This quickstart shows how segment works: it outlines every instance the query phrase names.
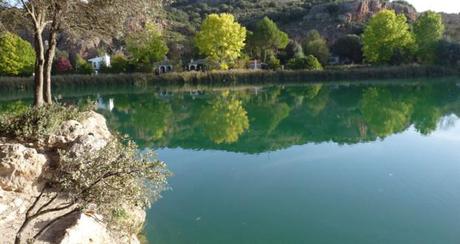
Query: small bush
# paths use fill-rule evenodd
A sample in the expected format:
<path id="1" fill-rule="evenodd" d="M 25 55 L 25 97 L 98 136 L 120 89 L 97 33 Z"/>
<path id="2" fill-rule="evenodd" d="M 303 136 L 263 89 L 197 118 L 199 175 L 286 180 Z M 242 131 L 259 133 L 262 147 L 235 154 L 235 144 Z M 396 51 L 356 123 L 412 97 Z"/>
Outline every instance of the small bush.
<path id="1" fill-rule="evenodd" d="M 81 108 L 74 106 L 69 106 L 65 107 L 55 103 L 54 105 L 44 106 L 38 108 L 34 107 L 22 108 L 22 112 L 7 113 L 0 115 L 0 135 L 11 137 L 24 141 L 39 141 L 44 139 L 57 130 L 62 123 L 67 120 L 80 120 L 83 111 L 89 111 L 88 107 Z"/>
<path id="2" fill-rule="evenodd" d="M 81 74 L 90 74 L 94 73 L 94 69 L 91 65 L 90 63 L 89 63 L 80 56 L 78 55 L 76 58 L 75 65 L 75 69 L 76 73 Z"/>
<path id="3" fill-rule="evenodd" d="M 309 56 L 291 59 L 288 63 L 288 68 L 296 70 L 302 69 L 311 70 L 322 70 L 323 68 L 321 64 L 318 60 L 317 58 L 312 55 L 307 55 Z"/>
<path id="4" fill-rule="evenodd" d="M 70 72 L 73 68 L 68 58 L 64 57 L 59 57 L 55 64 L 56 73 L 62 74 L 65 73 Z"/>
<path id="5" fill-rule="evenodd" d="M 122 54 L 117 54 L 112 57 L 111 67 L 109 68 L 109 72 L 112 73 L 124 73 L 128 72 L 129 68 L 129 62 L 127 58 Z"/>

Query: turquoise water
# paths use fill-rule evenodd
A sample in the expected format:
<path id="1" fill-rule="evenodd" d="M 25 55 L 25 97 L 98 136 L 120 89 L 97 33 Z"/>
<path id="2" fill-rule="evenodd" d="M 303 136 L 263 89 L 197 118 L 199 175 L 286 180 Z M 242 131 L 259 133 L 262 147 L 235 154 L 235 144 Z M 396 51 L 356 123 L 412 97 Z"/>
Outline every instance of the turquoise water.
<path id="1" fill-rule="evenodd" d="M 145 233 L 150 243 L 161 244 L 293 243 L 342 244 L 379 243 L 460 244 L 460 95 L 460 87 L 453 83 L 433 85 L 412 83 L 403 85 L 370 85 L 348 86 L 328 85 L 252 87 L 248 88 L 192 89 L 171 90 L 160 88 L 153 90 L 100 95 L 100 111 L 107 117 L 111 127 L 134 138 L 141 147 L 155 148 L 159 158 L 166 161 L 174 175 L 169 181 L 171 190 L 164 192 L 162 199 L 149 210 Z"/>

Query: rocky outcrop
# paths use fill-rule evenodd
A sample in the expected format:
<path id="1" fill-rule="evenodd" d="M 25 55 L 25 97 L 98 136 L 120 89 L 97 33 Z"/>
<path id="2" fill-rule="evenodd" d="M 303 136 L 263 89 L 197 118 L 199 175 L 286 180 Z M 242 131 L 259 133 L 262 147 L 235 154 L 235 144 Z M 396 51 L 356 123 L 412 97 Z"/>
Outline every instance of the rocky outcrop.
<path id="1" fill-rule="evenodd" d="M 291 35 L 299 39 L 303 38 L 310 29 L 317 29 L 324 36 L 325 36 L 329 43 L 333 43 L 338 38 L 346 34 L 358 34 L 362 31 L 363 25 L 367 20 L 380 11 L 384 9 L 390 9 L 395 10 L 396 13 L 405 15 L 410 22 L 415 21 L 417 17 L 417 12 L 415 8 L 408 4 L 401 2 L 390 2 L 379 0 L 357 0 L 353 1 L 346 1 L 339 3 L 331 3 L 315 5 L 311 9 L 303 18 L 300 22 L 289 24 L 285 27 Z M 303 28 L 299 30 L 299 26 L 303 26 Z"/>
<path id="2" fill-rule="evenodd" d="M 75 154 L 76 156 L 103 148 L 112 138 L 104 117 L 94 112 L 88 112 L 81 121 L 71 120 L 64 122 L 56 132 L 45 140 L 44 145 L 36 146 L 13 143 L 9 143 L 4 139 L 0 138 L 0 233 L 2 233 L 0 244 L 14 242 L 15 234 L 24 220 L 25 214 L 45 182 L 46 176 L 59 159 L 55 157 L 56 150 L 68 150 Z M 109 230 L 104 224 L 103 219 L 92 211 L 87 213 L 81 212 L 76 212 L 52 224 L 35 243 L 60 243 L 64 244 L 95 243 L 109 244 L 116 243 L 138 243 L 137 237 L 120 231 Z M 36 220 L 36 224 L 28 231 L 24 232 L 25 239 L 38 229 L 65 212 L 57 212 L 50 215 L 46 215 Z M 131 217 L 129 221 L 140 228 L 145 220 L 145 210 L 127 206 Z M 57 201 L 56 205 L 62 204 Z"/>
<path id="3" fill-rule="evenodd" d="M 13 144 L 5 143 L 0 145 L 0 188 L 6 191 L 24 192 L 31 193 L 36 192 L 41 182 L 40 182 L 39 178 L 44 170 L 47 160 L 45 155 L 37 153 L 35 149 L 26 147 L 20 144 Z"/>

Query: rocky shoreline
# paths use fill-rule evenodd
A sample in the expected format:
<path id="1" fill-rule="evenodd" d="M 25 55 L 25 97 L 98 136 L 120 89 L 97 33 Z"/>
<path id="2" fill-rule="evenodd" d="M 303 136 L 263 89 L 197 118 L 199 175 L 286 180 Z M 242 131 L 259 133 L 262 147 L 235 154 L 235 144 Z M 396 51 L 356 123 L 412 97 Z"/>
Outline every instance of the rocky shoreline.
<path id="1" fill-rule="evenodd" d="M 0 231 L 2 235 L 0 243 L 14 243 L 17 231 L 21 226 L 28 211 L 46 183 L 47 174 L 53 171 L 54 166 L 60 163 L 57 154 L 57 150 L 65 150 L 78 156 L 99 150 L 105 146 L 113 139 L 103 116 L 94 112 L 86 112 L 83 121 L 69 120 L 61 124 L 58 130 L 43 141 L 31 142 L 22 142 L 4 138 L 0 138 Z M 132 206 L 126 206 L 129 211 L 129 220 L 136 228 L 131 234 L 121 230 L 111 229 L 104 223 L 104 219 L 94 210 L 89 209 L 73 211 L 62 218 L 57 217 L 66 214 L 65 210 L 55 212 L 38 217 L 22 234 L 22 239 L 27 240 L 33 237 L 35 233 L 47 225 L 50 226 L 35 239 L 33 243 L 60 243 L 64 244 L 85 243 L 140 243 L 136 235 L 141 231 L 145 218 L 145 210 Z M 59 199 L 51 204 L 57 207 L 64 203 L 65 199 Z"/>

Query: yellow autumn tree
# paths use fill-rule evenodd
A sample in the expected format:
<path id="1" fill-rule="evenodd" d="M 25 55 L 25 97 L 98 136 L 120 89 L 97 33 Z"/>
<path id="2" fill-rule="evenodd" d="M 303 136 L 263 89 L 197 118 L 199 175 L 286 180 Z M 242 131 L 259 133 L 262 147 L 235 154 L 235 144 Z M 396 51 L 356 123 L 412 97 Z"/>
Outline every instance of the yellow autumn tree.
<path id="1" fill-rule="evenodd" d="M 212 61 L 218 63 L 221 69 L 228 69 L 229 65 L 233 63 L 236 59 L 240 57 L 242 51 L 245 46 L 246 35 L 247 33 L 246 28 L 242 26 L 236 21 L 234 15 L 223 13 L 221 14 L 211 14 L 206 17 L 202 24 L 200 29 L 195 38 L 195 43 L 201 54 L 205 55 Z"/>

